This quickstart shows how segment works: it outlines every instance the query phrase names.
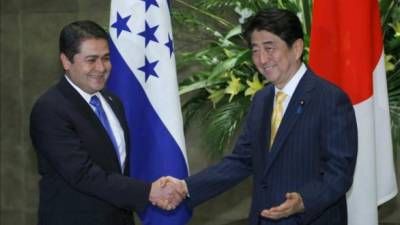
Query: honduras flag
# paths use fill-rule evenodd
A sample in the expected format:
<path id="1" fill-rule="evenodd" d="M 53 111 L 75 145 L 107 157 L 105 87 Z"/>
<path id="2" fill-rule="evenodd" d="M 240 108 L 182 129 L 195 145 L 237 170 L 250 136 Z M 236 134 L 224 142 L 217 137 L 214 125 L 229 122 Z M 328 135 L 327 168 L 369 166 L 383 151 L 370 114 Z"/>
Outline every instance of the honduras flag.
<path id="1" fill-rule="evenodd" d="M 110 49 L 112 68 L 107 88 L 120 97 L 124 105 L 130 131 L 130 172 L 131 176 L 144 181 L 152 182 L 163 176 L 170 175 L 181 179 L 188 176 L 188 170 L 186 153 L 177 82 L 173 40 L 169 9 L 170 0 L 112 0 L 110 16 Z M 191 213 L 186 206 L 182 204 L 175 210 L 171 212 L 164 211 L 154 206 L 149 205 L 145 212 L 139 215 L 143 224 L 148 225 L 184 225 L 190 219 Z"/>

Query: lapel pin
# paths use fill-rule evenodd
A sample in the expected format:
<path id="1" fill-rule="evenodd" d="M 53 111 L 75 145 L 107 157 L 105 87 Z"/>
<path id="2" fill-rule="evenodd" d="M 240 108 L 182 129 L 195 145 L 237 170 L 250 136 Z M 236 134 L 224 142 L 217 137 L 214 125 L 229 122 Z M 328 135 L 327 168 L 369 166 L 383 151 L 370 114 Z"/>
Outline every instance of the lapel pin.
<path id="1" fill-rule="evenodd" d="M 298 114 L 300 114 L 301 113 L 303 109 L 301 108 L 304 106 L 305 102 L 306 101 L 302 100 L 301 99 L 300 104 L 297 109 L 296 112 Z"/>

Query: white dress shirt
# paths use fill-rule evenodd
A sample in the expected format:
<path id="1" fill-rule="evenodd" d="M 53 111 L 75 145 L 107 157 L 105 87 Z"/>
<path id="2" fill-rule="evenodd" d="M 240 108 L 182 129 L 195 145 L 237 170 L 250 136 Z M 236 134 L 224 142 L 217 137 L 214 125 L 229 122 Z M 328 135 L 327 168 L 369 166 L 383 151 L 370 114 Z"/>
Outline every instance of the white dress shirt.
<path id="1" fill-rule="evenodd" d="M 92 109 L 95 113 L 95 107 L 89 103 L 92 96 L 96 95 L 99 98 L 106 115 L 112 130 L 116 143 L 118 147 L 118 153 L 119 161 L 122 173 L 124 171 L 126 159 L 126 145 L 124 137 L 124 132 L 116 116 L 111 107 L 108 103 L 104 98 L 100 92 L 97 92 L 93 94 L 89 94 L 84 91 L 76 85 L 70 80 L 68 76 L 64 75 L 67 80 L 72 86 L 83 98 Z"/>
<path id="2" fill-rule="evenodd" d="M 276 94 L 279 90 L 280 91 L 284 92 L 287 96 L 284 101 L 283 104 L 283 112 L 282 116 L 283 116 L 293 95 L 301 79 L 304 75 L 307 69 L 307 68 L 303 62 L 300 67 L 293 77 L 292 77 L 284 87 L 283 89 L 280 89 L 275 86 L 275 92 Z M 274 107 L 275 105 L 275 97 L 274 99 Z"/>

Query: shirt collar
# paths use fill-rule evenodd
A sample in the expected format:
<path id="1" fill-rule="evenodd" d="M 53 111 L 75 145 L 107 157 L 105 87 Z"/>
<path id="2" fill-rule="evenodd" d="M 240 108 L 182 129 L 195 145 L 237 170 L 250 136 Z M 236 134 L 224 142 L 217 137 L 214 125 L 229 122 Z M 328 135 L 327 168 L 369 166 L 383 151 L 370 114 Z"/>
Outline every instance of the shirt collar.
<path id="1" fill-rule="evenodd" d="M 307 69 L 307 68 L 303 62 L 300 67 L 294 75 L 285 86 L 283 89 L 280 89 L 275 86 L 275 93 L 279 91 L 281 91 L 288 95 L 288 96 L 292 96 L 293 95 L 296 88 L 301 79 L 304 75 Z"/>
<path id="2" fill-rule="evenodd" d="M 92 94 L 88 94 L 88 93 L 84 91 L 71 81 L 69 77 L 66 74 L 65 76 L 66 80 L 70 83 L 73 88 L 83 97 L 86 102 L 90 104 L 90 100 L 92 96 L 97 95 L 99 98 L 99 92 L 94 93 Z"/>

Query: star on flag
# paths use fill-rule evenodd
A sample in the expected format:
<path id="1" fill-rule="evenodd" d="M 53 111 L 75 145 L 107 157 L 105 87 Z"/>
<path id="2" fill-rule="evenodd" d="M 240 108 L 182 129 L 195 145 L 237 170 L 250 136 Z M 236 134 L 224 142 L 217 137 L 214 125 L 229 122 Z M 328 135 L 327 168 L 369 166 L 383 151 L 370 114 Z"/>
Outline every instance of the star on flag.
<path id="1" fill-rule="evenodd" d="M 117 38 L 119 37 L 122 31 L 124 31 L 131 32 L 131 31 L 127 24 L 131 16 L 130 14 L 129 16 L 122 18 L 121 16 L 118 11 L 117 14 L 117 21 L 112 24 L 112 27 L 117 29 Z"/>
<path id="2" fill-rule="evenodd" d="M 145 73 L 145 81 L 147 81 L 150 76 L 158 77 L 158 75 L 155 70 L 155 66 L 158 64 L 159 60 L 158 60 L 151 62 L 150 63 L 146 55 L 145 58 L 145 65 L 137 69 Z"/>
<path id="3" fill-rule="evenodd" d="M 173 41 L 172 34 L 168 32 L 168 33 L 159 34 L 160 24 L 152 24 L 150 25 L 148 21 L 144 19 L 144 28 L 145 29 L 138 33 L 134 32 L 140 29 L 144 29 L 138 27 L 136 25 L 141 16 L 138 12 L 131 12 L 131 14 L 124 17 L 124 13 L 121 13 L 121 11 L 117 11 L 116 16 L 116 20 L 110 26 L 116 30 L 117 40 L 125 30 L 126 35 L 137 35 L 144 39 L 144 46 L 147 52 L 154 51 L 149 49 L 149 44 L 152 42 L 151 48 L 158 48 L 157 52 L 158 51 L 165 51 L 161 48 L 168 49 L 169 55 L 171 60 L 174 52 L 174 46 Z M 140 67 L 140 64 L 135 64 L 137 69 L 143 72 L 145 77 L 145 81 L 146 83 L 151 76 L 159 78 L 159 75 L 156 71 L 159 66 L 159 59 L 156 59 L 150 63 L 147 53 L 145 53 L 144 61 L 144 65 Z M 141 0 L 145 2 L 145 16 L 148 10 L 151 6 L 153 6 L 158 9 L 161 9 L 156 0 Z M 131 16 L 134 20 L 130 20 Z M 155 58 L 151 56 L 150 58 L 154 59 Z M 133 14 L 137 16 L 132 17 Z M 162 40 L 161 44 L 159 40 Z"/>

